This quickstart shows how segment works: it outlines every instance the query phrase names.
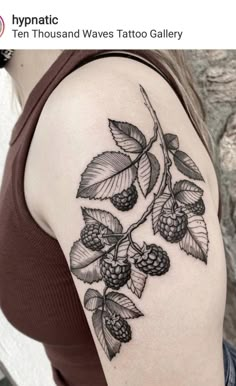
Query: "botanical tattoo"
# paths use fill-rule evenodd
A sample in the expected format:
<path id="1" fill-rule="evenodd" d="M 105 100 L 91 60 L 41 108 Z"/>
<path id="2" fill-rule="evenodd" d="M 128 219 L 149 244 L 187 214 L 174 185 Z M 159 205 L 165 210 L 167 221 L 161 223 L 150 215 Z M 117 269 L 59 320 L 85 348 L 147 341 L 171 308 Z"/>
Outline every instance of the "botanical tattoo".
<path id="1" fill-rule="evenodd" d="M 104 289 L 102 294 L 97 290 L 89 287 L 84 297 L 84 308 L 93 312 L 92 320 L 96 335 L 103 349 L 110 360 L 120 351 L 121 344 L 131 340 L 131 327 L 126 320 L 144 316 L 130 298 L 120 292 L 120 288 L 125 286 L 140 299 L 149 276 L 160 276 L 166 274 L 170 267 L 170 260 L 166 251 L 159 245 L 162 238 L 171 243 L 175 243 L 189 255 L 207 264 L 208 246 L 208 232 L 203 216 L 205 212 L 202 188 L 190 180 L 204 181 L 196 164 L 186 153 L 179 149 L 179 140 L 176 134 L 164 134 L 156 113 L 144 88 L 140 86 L 141 95 L 154 123 L 152 136 L 149 142 L 139 128 L 130 123 L 117 121 L 109 119 L 108 124 L 113 139 L 121 151 L 106 151 L 93 158 L 82 174 L 76 198 L 87 198 L 91 200 L 110 200 L 114 207 L 114 211 L 131 211 L 138 199 L 138 190 L 145 198 L 153 192 L 153 197 L 140 217 L 125 230 L 118 218 L 109 212 L 96 208 L 81 207 L 85 225 L 81 232 L 80 239 L 74 242 L 70 252 L 71 270 L 74 275 L 85 283 L 104 282 Z M 152 221 L 152 230 L 159 243 L 148 245 L 143 239 L 138 243 L 133 240 L 133 232 L 141 226 L 150 216 Z M 164 163 L 163 170 L 160 174 L 160 163 L 151 151 L 154 143 L 159 144 Z M 171 171 L 175 167 L 186 177 L 173 184 Z"/>

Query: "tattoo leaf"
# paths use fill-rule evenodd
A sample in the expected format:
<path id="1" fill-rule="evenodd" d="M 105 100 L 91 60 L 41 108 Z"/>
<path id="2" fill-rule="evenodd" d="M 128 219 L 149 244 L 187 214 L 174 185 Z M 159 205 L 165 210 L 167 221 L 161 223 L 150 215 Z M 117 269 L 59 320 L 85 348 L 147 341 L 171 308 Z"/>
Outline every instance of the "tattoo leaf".
<path id="1" fill-rule="evenodd" d="M 123 228 L 119 220 L 109 212 L 102 210 L 98 209 L 82 208 L 82 212 L 84 220 L 86 225 L 90 224 L 94 224 L 98 223 L 103 225 L 107 228 L 114 233 L 122 233 L 123 229 Z"/>
<path id="2" fill-rule="evenodd" d="M 109 126 L 113 137 L 117 145 L 123 150 L 130 153 L 139 153 L 143 151 L 143 150 L 146 146 L 146 139 L 142 132 L 135 126 L 132 124 L 125 122 L 121 122 L 113 120 L 109 120 Z"/>
<path id="3" fill-rule="evenodd" d="M 180 242 L 180 248 L 184 250 L 187 254 L 191 254 L 194 257 L 206 263 L 207 263 L 208 247 L 209 242 L 207 228 L 204 220 L 202 216 L 198 216 L 190 213 L 188 215 L 188 227 L 187 232 L 183 239 Z"/>
<path id="4" fill-rule="evenodd" d="M 143 154 L 139 162 L 138 173 L 138 181 L 142 192 L 145 198 L 150 192 L 151 192 L 155 185 L 158 179 L 160 171 L 160 166 L 159 162 L 156 157 L 152 153 L 148 152 L 148 153 Z"/>
<path id="5" fill-rule="evenodd" d="M 144 315 L 137 309 L 137 308 L 133 302 L 126 296 L 120 293 L 114 291 L 107 293 L 105 303 L 107 308 L 113 313 L 117 314 L 126 319 L 139 317 Z"/>
<path id="6" fill-rule="evenodd" d="M 137 255 L 137 248 L 139 248 L 140 249 L 138 244 L 134 242 L 133 241 L 133 245 L 131 244 L 128 245 L 127 254 L 128 258 L 131 263 L 134 263 L 135 261 L 135 255 Z M 132 270 L 131 269 L 131 274 L 132 274 Z M 132 264 L 131 268 L 132 268 L 133 264 Z"/>
<path id="7" fill-rule="evenodd" d="M 204 181 L 199 169 L 195 163 L 186 153 L 179 150 L 177 150 L 174 155 L 174 162 L 178 170 L 185 175 L 191 179 L 200 180 Z"/>
<path id="8" fill-rule="evenodd" d="M 163 193 L 160 197 L 156 196 L 153 207 L 152 214 L 152 221 L 153 231 L 155 235 L 158 231 L 158 226 L 157 228 L 158 220 L 159 216 L 163 209 L 163 208 L 168 201 L 171 197 L 171 195 L 167 193 Z"/>
<path id="9" fill-rule="evenodd" d="M 90 288 L 90 289 L 87 290 L 84 297 L 84 306 L 87 310 L 92 311 L 93 311 L 102 306 L 103 304 L 103 298 L 99 291 L 95 290 Z"/>
<path id="10" fill-rule="evenodd" d="M 117 253 L 120 258 L 126 258 L 128 256 L 129 258 L 129 254 L 128 250 L 130 243 L 131 242 L 127 239 L 123 241 L 122 241 L 120 245 L 119 246 Z"/>
<path id="11" fill-rule="evenodd" d="M 103 253 L 102 252 L 94 251 L 90 250 L 84 246 L 81 240 L 77 240 L 73 245 L 70 252 L 70 268 L 72 273 L 79 279 L 87 283 L 92 283 L 96 281 L 100 281 L 102 279 L 100 271 L 99 257 L 101 257 Z"/>
<path id="12" fill-rule="evenodd" d="M 92 316 L 92 320 L 95 332 L 98 339 L 104 351 L 109 359 L 110 360 L 120 351 L 121 343 L 112 336 L 108 330 L 105 325 L 105 321 L 104 320 L 106 313 L 103 313 L 101 310 L 97 309 L 93 314 Z"/>
<path id="13" fill-rule="evenodd" d="M 102 199 L 111 198 L 114 194 L 119 193 L 130 186 L 136 178 L 137 171 L 129 156 L 119 152 L 109 152 L 109 151 L 101 154 L 94 158 L 83 173 L 80 185 L 77 194 L 77 198 L 80 197 L 94 199 Z"/>
<path id="14" fill-rule="evenodd" d="M 164 137 L 165 143 L 168 150 L 178 150 L 179 146 L 179 141 L 177 135 L 171 134 L 167 133 L 169 134 L 165 134 Z"/>
<path id="15" fill-rule="evenodd" d="M 113 289 L 121 286 L 126 282 L 128 290 L 141 299 L 149 275 L 138 269 L 140 260 L 148 265 L 147 270 L 150 274 L 165 275 L 169 268 L 169 260 L 165 253 L 155 245 L 148 246 L 144 241 L 133 238 L 134 231 L 140 227 L 151 216 L 154 235 L 159 231 L 158 224 L 167 231 L 161 235 L 169 242 L 179 242 L 179 247 L 188 254 L 207 264 L 207 259 L 209 244 L 207 227 L 203 217 L 195 213 L 205 213 L 205 206 L 202 198 L 203 190 L 189 179 L 204 181 L 203 177 L 194 161 L 184 152 L 179 150 L 179 140 L 177 135 L 169 133 L 164 134 L 161 124 L 144 88 L 140 84 L 140 91 L 142 95 L 144 104 L 148 110 L 154 123 L 153 130 L 153 136 L 147 141 L 143 133 L 135 126 L 127 122 L 109 120 L 109 128 L 113 138 L 120 151 L 106 151 L 94 157 L 87 165 L 82 174 L 76 197 L 102 200 L 109 199 L 116 208 L 122 210 L 132 209 L 137 199 L 137 193 L 132 185 L 136 178 L 145 199 L 156 187 L 160 172 L 159 160 L 150 152 L 153 145 L 159 138 L 163 159 L 163 172 L 161 182 L 153 199 L 146 203 L 144 211 L 140 214 L 139 219 L 131 220 L 125 231 L 119 220 L 109 212 L 101 209 L 82 207 L 82 213 L 85 224 L 81 235 L 81 239 L 74 242 L 70 252 L 70 267 L 73 274 L 79 279 L 87 283 L 103 280 L 103 294 L 92 288 L 88 288 L 84 296 L 84 306 L 86 310 L 92 311 L 92 321 L 95 333 L 107 357 L 111 360 L 120 350 L 122 342 L 129 342 L 132 337 L 131 327 L 125 319 L 137 318 L 144 315 L 129 297 Z M 188 177 L 183 177 L 173 185 L 171 170 L 174 162 L 176 169 Z M 114 198 L 114 194 L 123 193 Z M 130 187 L 131 191 L 125 191 Z M 159 269 L 155 270 L 159 263 Z M 185 212 L 184 216 L 181 210 Z"/>
<path id="16" fill-rule="evenodd" d="M 174 194 L 176 199 L 180 202 L 184 204 L 193 204 L 197 202 L 202 196 L 203 194 L 203 190 L 194 183 L 190 181 L 186 180 L 181 180 L 177 182 L 176 182 L 173 189 Z"/>
<path id="17" fill-rule="evenodd" d="M 128 282 L 127 283 L 128 288 L 139 298 L 141 298 L 145 285 L 147 277 L 147 274 L 143 273 L 132 264 L 131 272 L 131 276 Z"/>

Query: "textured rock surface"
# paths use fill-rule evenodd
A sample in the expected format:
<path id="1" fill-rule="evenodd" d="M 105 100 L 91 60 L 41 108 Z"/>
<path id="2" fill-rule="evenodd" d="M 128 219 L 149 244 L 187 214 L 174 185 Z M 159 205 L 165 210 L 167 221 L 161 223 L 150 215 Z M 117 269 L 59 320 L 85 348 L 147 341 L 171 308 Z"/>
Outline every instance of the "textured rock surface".
<path id="1" fill-rule="evenodd" d="M 228 275 L 228 288 L 227 303 L 225 319 L 225 336 L 236 346 L 236 50 L 198 50 L 187 51 L 187 55 L 199 88 L 205 107 L 207 123 L 210 130 L 216 146 L 216 155 L 219 161 L 220 175 L 220 183 L 222 198 L 223 210 L 221 223 L 227 257 Z"/>

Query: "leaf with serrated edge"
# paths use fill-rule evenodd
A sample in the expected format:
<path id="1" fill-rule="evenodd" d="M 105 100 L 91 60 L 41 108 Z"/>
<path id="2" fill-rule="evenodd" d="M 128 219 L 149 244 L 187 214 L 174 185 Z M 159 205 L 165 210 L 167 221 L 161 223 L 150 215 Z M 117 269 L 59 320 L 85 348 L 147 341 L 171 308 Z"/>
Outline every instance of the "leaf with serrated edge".
<path id="1" fill-rule="evenodd" d="M 99 209 L 81 208 L 82 210 L 83 217 L 86 225 L 99 223 L 103 225 L 113 232 L 114 233 L 122 233 L 123 229 L 123 228 L 119 220 L 109 212 L 102 210 Z"/>
<path id="2" fill-rule="evenodd" d="M 92 320 L 95 332 L 98 339 L 103 349 L 109 360 L 113 360 L 111 359 L 120 351 L 121 343 L 112 336 L 108 330 L 105 325 L 103 314 L 101 310 L 97 309 L 93 314 L 92 316 Z"/>
<path id="3" fill-rule="evenodd" d="M 153 231 L 155 235 L 158 231 L 158 226 L 157 228 L 158 220 L 158 219 L 163 208 L 169 199 L 170 199 L 171 195 L 167 193 L 164 193 L 160 196 L 155 198 L 155 199 L 152 212 L 152 221 Z"/>
<path id="4" fill-rule="evenodd" d="M 186 153 L 179 150 L 177 150 L 174 155 L 174 162 L 178 170 L 185 175 L 191 179 L 200 180 L 204 181 L 199 169 L 195 163 Z"/>
<path id="5" fill-rule="evenodd" d="M 138 269 L 132 264 L 131 275 L 131 276 L 128 282 L 127 283 L 128 288 L 139 298 L 141 298 L 145 285 L 147 277 L 147 275 Z"/>
<path id="6" fill-rule="evenodd" d="M 177 135 L 172 134 L 168 133 L 164 135 L 164 138 L 166 146 L 168 150 L 177 150 L 179 147 L 179 141 Z"/>
<path id="7" fill-rule="evenodd" d="M 190 181 L 186 180 L 181 180 L 177 182 L 176 182 L 173 189 L 174 194 L 176 199 L 180 202 L 184 204 L 193 204 L 197 202 L 202 196 L 203 194 L 203 190 L 194 183 Z"/>
<path id="8" fill-rule="evenodd" d="M 105 152 L 95 157 L 89 164 L 82 175 L 78 192 L 76 197 L 104 200 L 103 199 L 111 198 L 115 194 L 119 193 L 128 188 L 133 183 L 136 178 L 137 170 L 133 164 L 129 156 L 120 152 Z"/>
<path id="9" fill-rule="evenodd" d="M 83 268 L 89 265 L 99 258 L 99 257 L 103 255 L 104 252 L 98 251 L 93 251 L 85 247 L 81 240 L 77 240 L 73 245 L 70 252 L 70 257 L 71 267 L 74 268 Z"/>
<path id="10" fill-rule="evenodd" d="M 98 281 L 102 280 L 102 277 L 100 271 L 100 267 L 99 260 L 97 260 L 89 265 L 89 266 L 82 268 L 71 268 L 71 272 L 79 279 L 85 283 L 87 283 L 91 284 Z"/>
<path id="11" fill-rule="evenodd" d="M 123 150 L 130 153 L 139 153 L 143 151 L 143 150 L 146 146 L 146 139 L 142 132 L 135 126 L 132 124 L 125 122 L 120 122 L 113 120 L 109 120 L 109 125 L 113 138 L 118 146 Z"/>
<path id="12" fill-rule="evenodd" d="M 120 293 L 114 291 L 110 292 L 106 295 L 105 303 L 107 308 L 113 313 L 117 314 L 126 319 L 139 317 L 144 315 L 137 309 L 137 308 L 133 302 L 126 296 Z"/>
<path id="13" fill-rule="evenodd" d="M 70 268 L 72 273 L 79 279 L 87 283 L 92 283 L 96 281 L 100 281 L 102 279 L 101 275 L 100 270 L 99 258 L 102 256 L 103 252 L 94 251 L 90 250 L 84 246 L 81 240 L 77 240 L 73 245 L 70 252 Z"/>
<path id="14" fill-rule="evenodd" d="M 158 179 L 160 171 L 160 166 L 159 162 L 155 156 L 151 153 L 150 152 L 148 153 L 143 155 L 140 160 L 139 162 L 138 171 L 138 181 L 142 192 L 145 198 L 150 192 L 151 192 L 155 185 Z"/>
<path id="15" fill-rule="evenodd" d="M 163 207 L 163 209 L 167 209 L 171 210 L 173 207 L 174 201 L 175 201 L 173 197 L 171 196 L 165 203 Z"/>
<path id="16" fill-rule="evenodd" d="M 103 298 L 99 291 L 95 290 L 90 288 L 90 289 L 87 290 L 84 297 L 84 306 L 87 310 L 92 311 L 93 311 L 102 306 L 103 304 Z"/>
<path id="17" fill-rule="evenodd" d="M 128 245 L 127 255 L 130 262 L 133 263 L 134 263 L 135 259 L 134 261 L 134 257 L 137 253 L 137 249 L 140 249 L 138 244 L 137 243 L 133 243 L 133 245 L 131 244 Z M 135 248 L 136 246 L 136 250 Z"/>
<path id="18" fill-rule="evenodd" d="M 118 253 L 116 254 L 120 257 L 118 258 L 123 258 L 127 257 L 128 253 L 128 250 L 130 243 L 128 239 L 124 239 L 126 240 L 122 241 L 118 248 Z"/>
<path id="19" fill-rule="evenodd" d="M 187 232 L 183 239 L 180 242 L 180 248 L 184 250 L 187 254 L 191 254 L 194 257 L 206 263 L 207 263 L 208 249 L 209 242 L 208 237 L 208 233 L 206 225 L 204 220 L 202 216 L 198 216 L 190 213 L 188 215 L 188 225 Z"/>

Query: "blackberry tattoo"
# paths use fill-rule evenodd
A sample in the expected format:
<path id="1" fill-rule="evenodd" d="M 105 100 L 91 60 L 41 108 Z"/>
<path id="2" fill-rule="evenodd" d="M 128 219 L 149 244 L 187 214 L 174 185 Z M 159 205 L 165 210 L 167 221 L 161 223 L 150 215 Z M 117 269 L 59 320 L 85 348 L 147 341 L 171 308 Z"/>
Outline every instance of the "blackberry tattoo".
<path id="1" fill-rule="evenodd" d="M 175 210 L 173 207 L 171 210 L 165 209 L 164 208 L 160 215 L 158 221 L 158 229 L 162 237 L 168 241 L 172 243 L 181 241 L 185 235 L 187 231 L 188 223 L 188 218 L 186 214 L 182 209 L 183 208 L 179 207 Z"/>
<path id="2" fill-rule="evenodd" d="M 104 241 L 102 238 L 102 232 L 106 230 L 106 228 L 101 224 L 95 223 L 97 224 L 89 224 L 85 226 L 81 232 L 81 240 L 84 245 L 88 248 L 94 251 L 98 251 L 102 249 L 105 245 Z"/>
<path id="3" fill-rule="evenodd" d="M 125 189 L 120 193 L 115 194 L 111 199 L 112 204 L 119 210 L 123 211 L 127 211 L 133 208 L 136 202 L 137 202 L 138 196 L 137 190 L 135 186 L 136 185 L 132 185 L 127 189 Z"/>
<path id="4" fill-rule="evenodd" d="M 125 343 L 131 340 L 131 329 L 128 323 L 125 319 L 118 315 L 113 314 L 106 317 L 105 318 L 105 324 L 107 328 L 113 337 L 121 342 Z"/>
<path id="5" fill-rule="evenodd" d="M 164 274 L 169 270 L 170 264 L 170 260 L 168 256 L 166 251 L 164 251 L 161 247 L 154 244 L 152 244 L 148 246 L 144 244 L 144 246 L 141 252 L 136 255 L 135 256 L 135 266 L 141 271 L 152 276 L 160 276 Z"/>
<path id="6" fill-rule="evenodd" d="M 204 220 L 205 206 L 203 199 L 203 189 L 191 180 L 197 180 L 203 184 L 204 180 L 196 164 L 186 153 L 179 149 L 179 140 L 176 134 L 164 134 L 156 113 L 144 88 L 140 85 L 140 91 L 145 105 L 153 120 L 153 135 L 148 141 L 139 128 L 130 123 L 108 119 L 108 126 L 119 151 L 106 151 L 93 158 L 82 174 L 76 197 L 92 200 L 108 200 L 115 213 L 130 211 L 135 205 L 140 194 L 145 198 L 153 191 L 153 198 L 137 221 L 133 223 L 125 230 L 117 217 L 111 213 L 97 208 L 81 207 L 85 225 L 80 234 L 80 239 L 74 242 L 70 252 L 71 271 L 78 279 L 90 284 L 103 280 L 104 286 L 103 294 L 92 288 L 87 289 L 84 298 L 84 307 L 92 313 L 92 321 L 96 335 L 105 353 L 110 360 L 119 352 L 122 344 L 130 341 L 132 337 L 131 327 L 126 320 L 144 316 L 130 298 L 119 291 L 124 286 L 140 299 L 149 277 L 159 277 L 164 275 L 170 270 L 171 262 L 168 254 L 158 242 L 178 244 L 181 250 L 207 264 L 209 239 L 206 224 Z M 149 216 L 152 221 L 152 229 L 157 241 L 149 246 L 143 241 L 136 243 L 133 239 L 133 232 L 141 226 Z M 163 159 L 162 175 L 160 179 L 160 162 L 151 150 L 154 143 L 159 143 Z M 187 178 L 172 182 L 171 167 L 174 167 Z"/>
<path id="7" fill-rule="evenodd" d="M 107 286 L 107 287 L 118 290 L 121 287 L 126 284 L 129 279 L 130 279 L 131 273 L 131 265 L 128 259 L 123 259 L 125 258 L 119 259 L 118 257 L 116 260 L 112 254 L 108 255 L 105 255 L 105 257 L 102 257 L 100 261 L 100 269 L 101 275 L 103 280 Z"/>
<path id="8" fill-rule="evenodd" d="M 188 204 L 187 203 L 186 208 L 190 210 L 190 212 L 191 212 L 197 215 L 204 215 L 205 211 L 205 206 L 204 202 L 202 198 L 201 197 L 198 201 L 192 204 Z"/>

